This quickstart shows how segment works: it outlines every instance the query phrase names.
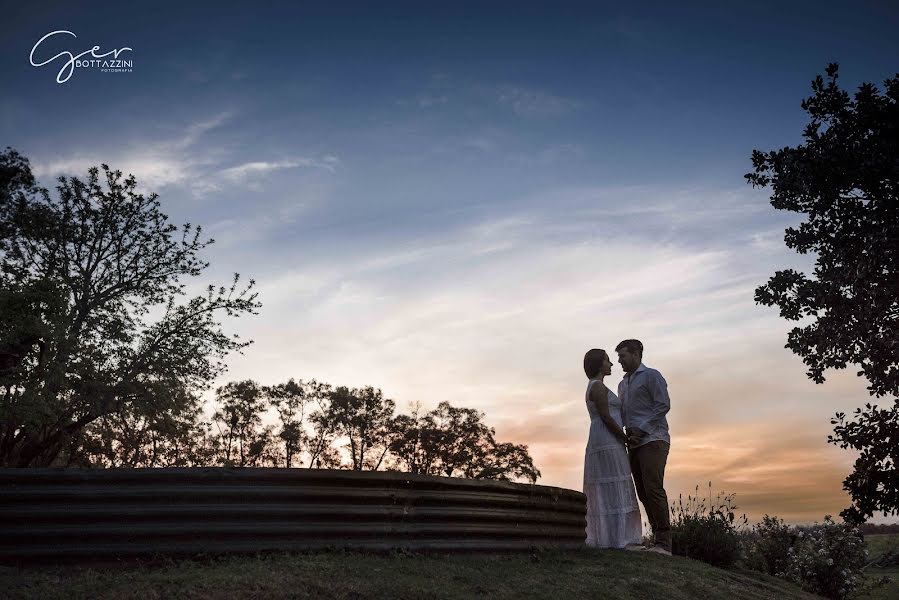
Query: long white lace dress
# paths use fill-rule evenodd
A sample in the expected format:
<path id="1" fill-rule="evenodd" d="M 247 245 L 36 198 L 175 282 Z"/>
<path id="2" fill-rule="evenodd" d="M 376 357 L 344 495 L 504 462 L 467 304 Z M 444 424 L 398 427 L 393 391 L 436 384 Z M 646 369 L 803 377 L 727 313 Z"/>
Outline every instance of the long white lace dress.
<path id="1" fill-rule="evenodd" d="M 584 463 L 583 491 L 587 500 L 586 530 L 588 546 L 604 548 L 622 548 L 630 544 L 640 544 L 642 539 L 641 518 L 627 453 L 624 444 L 616 438 L 601 419 L 598 409 L 590 399 L 590 390 L 595 381 L 590 381 L 587 388 L 586 402 L 591 421 Z M 610 389 L 608 399 L 610 415 L 618 424 L 622 424 L 621 401 Z"/>

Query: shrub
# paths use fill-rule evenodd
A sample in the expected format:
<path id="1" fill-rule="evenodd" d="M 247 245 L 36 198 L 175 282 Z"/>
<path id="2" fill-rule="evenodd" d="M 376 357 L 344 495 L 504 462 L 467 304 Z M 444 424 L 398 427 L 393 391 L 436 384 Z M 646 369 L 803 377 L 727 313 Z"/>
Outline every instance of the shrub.
<path id="1" fill-rule="evenodd" d="M 822 524 L 800 529 L 793 547 L 789 549 L 785 571 L 781 576 L 798 584 L 805 590 L 833 599 L 844 599 L 862 585 L 863 581 L 862 573 L 867 559 L 867 551 L 862 537 L 854 526 L 847 524 L 837 524 L 828 514 Z"/>
<path id="2" fill-rule="evenodd" d="M 761 522 L 753 526 L 751 531 L 746 533 L 743 537 L 743 564 L 748 568 L 776 576 L 784 574 L 789 558 L 789 552 L 797 533 L 795 529 L 787 525 L 780 519 L 766 514 Z"/>
<path id="3" fill-rule="evenodd" d="M 709 502 L 706 506 L 706 498 L 698 498 L 698 485 L 696 488 L 697 496 L 689 496 L 685 504 L 681 494 L 677 503 L 671 506 L 672 553 L 699 560 L 718 567 L 732 567 L 741 556 L 741 547 L 734 512 L 738 506 L 733 505 L 734 494 L 721 496 L 713 503 L 711 497 L 711 483 L 709 483 Z M 746 525 L 746 518 L 743 514 L 742 524 Z"/>

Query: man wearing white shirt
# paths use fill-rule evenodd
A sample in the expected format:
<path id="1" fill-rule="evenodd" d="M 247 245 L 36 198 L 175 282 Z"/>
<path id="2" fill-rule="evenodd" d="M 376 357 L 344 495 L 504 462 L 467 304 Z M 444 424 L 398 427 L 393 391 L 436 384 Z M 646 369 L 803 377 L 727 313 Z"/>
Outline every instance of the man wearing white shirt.
<path id="1" fill-rule="evenodd" d="M 644 507 L 655 537 L 656 546 L 653 551 L 670 555 L 671 545 L 670 516 L 667 496 L 663 486 L 664 473 L 670 446 L 670 438 L 666 416 L 671 407 L 665 380 L 659 372 L 642 364 L 643 345 L 639 340 L 627 339 L 618 344 L 616 351 L 625 376 L 618 387 L 618 395 L 622 403 L 623 417 L 628 438 L 629 457 L 637 494 Z"/>

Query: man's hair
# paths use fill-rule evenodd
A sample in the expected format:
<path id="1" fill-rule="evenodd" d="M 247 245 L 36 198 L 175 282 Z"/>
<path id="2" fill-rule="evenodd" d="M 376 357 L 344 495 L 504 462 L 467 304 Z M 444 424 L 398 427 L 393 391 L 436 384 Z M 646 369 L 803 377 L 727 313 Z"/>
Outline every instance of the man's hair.
<path id="1" fill-rule="evenodd" d="M 584 370 L 587 377 L 592 378 L 599 374 L 603 364 L 604 360 L 607 356 L 606 350 L 601 349 L 589 349 L 584 357 Z"/>
<path id="2" fill-rule="evenodd" d="M 627 339 L 620 342 L 615 348 L 616 352 L 625 349 L 632 353 L 638 354 L 642 359 L 643 349 L 643 344 L 639 340 L 635 339 Z"/>

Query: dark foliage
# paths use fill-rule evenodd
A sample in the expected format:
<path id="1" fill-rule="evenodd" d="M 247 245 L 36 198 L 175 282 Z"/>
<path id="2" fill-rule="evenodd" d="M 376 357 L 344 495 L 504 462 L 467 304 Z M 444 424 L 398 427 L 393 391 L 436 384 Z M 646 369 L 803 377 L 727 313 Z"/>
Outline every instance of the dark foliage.
<path id="1" fill-rule="evenodd" d="M 853 471 L 844 482 L 844 487 L 850 494 L 854 504 L 841 512 L 841 516 L 853 523 L 861 523 L 878 511 L 882 511 L 884 515 L 899 512 L 899 468 L 896 463 L 899 452 L 899 398 L 887 409 L 867 403 L 864 410 L 860 408 L 855 410 L 855 420 L 848 420 L 843 412 L 838 413 L 831 423 L 835 425 L 834 434 L 827 440 L 845 449 L 850 448 L 859 452 Z"/>
<path id="2" fill-rule="evenodd" d="M 744 564 L 749 568 L 766 573 L 770 575 L 783 577 L 790 559 L 790 550 L 796 538 L 796 533 L 792 527 L 785 524 L 784 520 L 764 514 L 763 520 L 752 527 L 752 530 L 743 536 L 744 545 Z"/>
<path id="3" fill-rule="evenodd" d="M 399 415 L 394 423 L 395 435 L 390 447 L 400 467 L 411 472 L 449 476 L 460 476 L 477 479 L 499 479 L 503 480 L 522 479 L 534 482 L 541 476 L 529 454 L 527 446 L 496 442 L 494 429 L 487 426 L 483 421 L 485 414 L 474 409 L 454 407 L 445 401 L 433 410 L 420 417 L 416 409 L 411 416 Z"/>
<path id="4" fill-rule="evenodd" d="M 198 255 L 212 240 L 200 242 L 201 229 L 185 223 L 178 240 L 177 229 L 160 210 L 156 195 L 138 193 L 136 179 L 104 166 L 89 169 L 87 180 L 59 177 L 56 196 L 36 185 L 27 160 L 10 148 L 0 154 L 0 329 L 0 466 L 61 466 L 80 462 L 89 436 L 88 427 L 111 432 L 139 428 L 151 438 L 172 428 L 169 417 L 198 411 L 194 396 L 224 371 L 223 357 L 249 344 L 224 333 L 215 316 L 254 313 L 258 306 L 250 285 L 239 291 L 237 274 L 229 288 L 208 286 L 207 293 L 183 302 L 185 280 L 200 275 L 208 265 Z M 116 461 L 129 462 L 131 440 L 123 440 L 124 446 L 110 449 Z M 152 308 L 162 312 L 160 319 L 148 320 Z"/>
<path id="5" fill-rule="evenodd" d="M 779 307 L 782 318 L 805 322 L 790 331 L 786 346 L 802 358 L 813 381 L 823 383 L 826 369 L 857 365 L 873 396 L 899 395 L 899 102 L 899 74 L 885 81 L 883 92 L 871 83 L 863 83 L 853 97 L 837 85 L 838 67 L 832 63 L 826 70 L 826 80 L 819 75 L 812 83 L 813 95 L 801 103 L 811 119 L 803 132 L 804 144 L 769 152 L 753 151 L 754 172 L 745 176 L 753 186 L 772 187 L 771 204 L 777 209 L 804 214 L 807 219 L 796 228 L 786 229 L 785 244 L 801 254 L 811 253 L 817 258 L 812 276 L 790 269 L 779 271 L 754 293 L 757 303 Z M 847 423 L 842 413 L 834 420 L 837 427 L 831 442 L 863 452 L 852 473 L 843 483 L 854 504 L 841 515 L 858 523 L 877 511 L 896 512 L 899 483 L 895 467 L 899 445 L 894 432 L 898 405 L 893 403 L 888 409 L 856 411 L 856 421 Z"/>

